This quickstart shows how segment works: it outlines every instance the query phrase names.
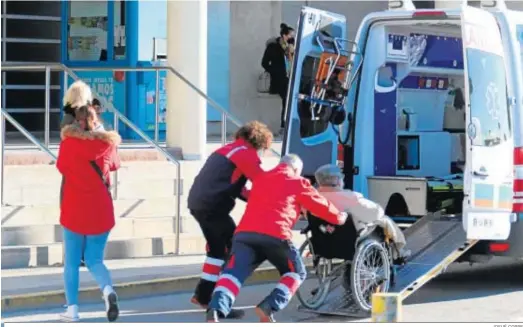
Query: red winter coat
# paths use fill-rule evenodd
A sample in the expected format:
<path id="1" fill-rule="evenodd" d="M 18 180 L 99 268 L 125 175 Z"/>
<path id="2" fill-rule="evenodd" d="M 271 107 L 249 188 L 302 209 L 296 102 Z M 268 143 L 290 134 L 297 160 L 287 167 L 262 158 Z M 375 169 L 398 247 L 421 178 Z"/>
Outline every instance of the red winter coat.
<path id="1" fill-rule="evenodd" d="M 304 208 L 315 216 L 335 225 L 343 224 L 345 220 L 336 207 L 318 192 L 307 179 L 296 175 L 287 164 L 280 164 L 272 170 L 258 175 L 254 180 L 245 212 L 235 232 L 251 232 L 268 235 L 279 239 L 292 240 L 292 229 Z"/>
<path id="2" fill-rule="evenodd" d="M 81 129 L 74 123 L 63 128 L 61 133 L 62 141 L 60 145 L 58 157 L 56 165 L 63 178 L 60 220 L 61 225 L 74 232 L 85 235 L 92 235 L 104 233 L 110 231 L 115 223 L 114 208 L 111 193 L 89 161 L 94 161 L 100 169 L 106 181 L 110 186 L 110 172 L 118 169 L 120 165 L 119 159 L 116 149 L 121 140 L 120 136 L 116 132 L 96 131 L 87 132 Z"/>

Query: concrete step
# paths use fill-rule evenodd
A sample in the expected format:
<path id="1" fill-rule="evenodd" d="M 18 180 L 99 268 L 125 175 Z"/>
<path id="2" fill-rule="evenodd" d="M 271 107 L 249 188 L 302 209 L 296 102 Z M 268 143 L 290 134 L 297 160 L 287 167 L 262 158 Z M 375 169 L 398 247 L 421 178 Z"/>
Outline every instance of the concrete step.
<path id="1" fill-rule="evenodd" d="M 63 243 L 51 243 L 47 244 L 20 246 L 3 246 L 1 256 L 1 269 L 8 269 L 63 265 Z M 119 259 L 142 258 L 174 254 L 175 250 L 176 236 L 167 236 L 165 237 L 143 238 L 138 238 L 122 240 L 112 240 L 108 242 L 105 252 L 105 259 Z M 180 255 L 186 255 L 203 254 L 205 246 L 205 239 L 200 235 L 192 235 L 180 234 Z M 295 230 L 293 240 L 297 246 L 303 242 L 304 237 Z"/>
<path id="2" fill-rule="evenodd" d="M 174 197 L 169 197 L 165 198 L 155 198 L 131 200 L 114 200 L 115 215 L 118 222 L 132 219 L 151 219 L 171 217 L 175 217 L 176 211 L 176 201 Z M 59 224 L 60 210 L 58 204 L 41 204 L 39 205 L 13 206 L 6 206 L 2 207 L 2 227 L 38 226 Z M 186 232 L 193 229 L 193 219 L 190 214 L 186 204 L 187 202 L 186 198 L 182 198 L 181 207 L 182 232 Z M 232 213 L 233 218 L 238 222 L 245 208 L 245 203 L 238 200 L 236 206 Z"/>
<path id="3" fill-rule="evenodd" d="M 176 234 L 176 218 L 171 216 L 169 217 L 143 218 L 122 218 L 116 220 L 116 224 L 110 234 L 110 240 L 118 240 L 138 238 L 166 237 Z M 62 226 L 58 224 L 44 224 L 40 225 L 9 226 L 1 228 L 1 246 L 21 246 L 54 243 L 63 241 L 63 237 Z M 197 222 L 191 217 L 182 217 L 180 233 L 193 234 L 197 235 L 201 233 Z"/>
<path id="4" fill-rule="evenodd" d="M 53 165 L 21 165 L 17 166 L 6 166 L 4 174 L 4 202 L 11 206 L 49 204 L 58 205 L 61 176 Z M 175 196 L 177 189 L 176 165 L 165 161 L 148 161 L 144 162 L 124 162 L 118 173 L 117 200 L 133 200 L 153 198 L 167 198 Z M 194 179 L 202 165 L 202 161 L 181 161 L 182 197 L 186 197 Z M 268 170 L 277 164 L 278 159 L 273 157 L 263 158 L 263 167 Z M 112 178 L 114 184 L 115 180 L 114 174 Z"/>

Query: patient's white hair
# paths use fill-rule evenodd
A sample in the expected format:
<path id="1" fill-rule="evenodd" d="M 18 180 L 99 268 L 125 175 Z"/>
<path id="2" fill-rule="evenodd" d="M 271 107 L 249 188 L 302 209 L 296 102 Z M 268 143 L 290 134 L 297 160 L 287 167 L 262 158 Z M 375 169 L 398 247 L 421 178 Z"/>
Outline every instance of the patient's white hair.
<path id="1" fill-rule="evenodd" d="M 280 163 L 284 163 L 296 170 L 297 174 L 300 175 L 303 169 L 303 163 L 299 156 L 295 154 L 287 154 L 281 158 Z"/>
<path id="2" fill-rule="evenodd" d="M 343 174 L 341 170 L 337 165 L 331 164 L 327 164 L 318 168 L 315 173 L 315 177 L 317 182 L 320 186 L 339 186 L 343 179 Z"/>
<path id="3" fill-rule="evenodd" d="M 78 108 L 86 105 L 92 101 L 92 93 L 91 89 L 85 82 L 81 81 L 76 81 L 69 87 L 64 96 L 63 101 L 63 106 L 69 105 L 74 108 Z"/>

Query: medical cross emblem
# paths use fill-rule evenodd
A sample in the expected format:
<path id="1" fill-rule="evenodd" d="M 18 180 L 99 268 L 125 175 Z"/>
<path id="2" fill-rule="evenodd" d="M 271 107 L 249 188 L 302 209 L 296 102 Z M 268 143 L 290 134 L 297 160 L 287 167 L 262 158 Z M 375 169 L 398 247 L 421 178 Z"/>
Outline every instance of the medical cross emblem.
<path id="1" fill-rule="evenodd" d="M 322 225 L 321 224 L 320 229 L 323 233 L 327 233 L 331 234 L 335 231 L 335 227 L 331 225 Z"/>

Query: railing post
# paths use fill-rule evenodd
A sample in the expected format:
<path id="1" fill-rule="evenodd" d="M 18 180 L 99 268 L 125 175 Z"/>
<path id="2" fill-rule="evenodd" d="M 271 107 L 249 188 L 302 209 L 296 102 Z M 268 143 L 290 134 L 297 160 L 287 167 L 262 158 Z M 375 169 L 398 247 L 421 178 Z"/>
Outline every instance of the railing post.
<path id="1" fill-rule="evenodd" d="M 51 74 L 51 69 L 48 65 L 45 70 L 45 112 L 44 129 L 45 127 L 44 134 L 44 143 L 45 147 L 49 148 L 50 128 L 50 94 Z"/>
<path id="2" fill-rule="evenodd" d="M 227 117 L 225 112 L 222 112 L 222 116 L 221 121 L 222 119 L 221 130 L 221 138 L 222 146 L 226 144 L 227 136 Z"/>
<path id="3" fill-rule="evenodd" d="M 67 71 L 63 71 L 63 75 L 64 81 L 63 80 L 64 86 L 64 90 L 65 92 L 68 88 L 68 75 Z"/>
<path id="4" fill-rule="evenodd" d="M 175 251 L 175 255 L 179 255 L 180 253 L 180 240 L 181 218 L 181 207 L 180 209 L 181 203 L 182 182 L 181 179 L 181 163 L 177 162 L 177 175 L 176 179 L 177 179 L 176 202 L 176 230 Z"/>
<path id="5" fill-rule="evenodd" d="M 118 171 L 117 169 L 114 173 L 114 181 L 113 196 L 113 200 L 117 200 L 118 198 Z M 115 110 L 115 112 L 113 112 L 113 127 L 114 131 L 118 133 L 119 127 L 119 120 L 118 115 Z M 115 151 L 118 151 L 118 147 L 117 150 Z"/>
<path id="6" fill-rule="evenodd" d="M 159 102 L 159 89 L 160 71 L 158 68 L 156 71 L 155 97 L 155 119 L 154 138 L 155 142 L 159 142 L 159 117 L 160 113 Z"/>
<path id="7" fill-rule="evenodd" d="M 5 136 L 5 122 L 6 122 L 4 114 L 0 114 L 0 135 L 1 141 L 0 139 L 1 145 L 1 164 L 0 187 L 1 185 L 0 194 L 0 200 L 2 207 L 4 204 L 4 160 Z M 6 106 L 6 73 L 2 71 L 2 102 L 1 104 L 3 109 L 7 111 Z"/>
<path id="8" fill-rule="evenodd" d="M 5 137 L 5 117 L 2 113 L 1 115 L 0 120 L 0 125 L 1 151 L 1 155 L 0 162 L 1 166 L 0 185 L 1 186 L 0 193 L 0 199 L 2 207 L 5 203 L 4 202 L 4 159 Z"/>

